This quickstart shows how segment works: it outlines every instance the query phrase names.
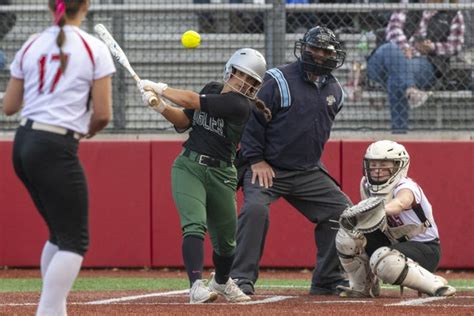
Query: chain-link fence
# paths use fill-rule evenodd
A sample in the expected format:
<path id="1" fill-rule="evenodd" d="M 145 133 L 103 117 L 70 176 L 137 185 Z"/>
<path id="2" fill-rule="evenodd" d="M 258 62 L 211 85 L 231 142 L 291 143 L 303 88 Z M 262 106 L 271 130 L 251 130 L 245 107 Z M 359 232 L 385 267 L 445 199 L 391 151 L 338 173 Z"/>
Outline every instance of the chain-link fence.
<path id="1" fill-rule="evenodd" d="M 162 0 L 105 0 L 93 1 L 87 18 L 81 27 L 91 33 L 95 24 L 102 23 L 109 29 L 127 54 L 137 73 L 143 78 L 165 82 L 174 87 L 198 91 L 210 80 L 221 80 L 224 64 L 234 51 L 242 47 L 251 47 L 259 50 L 266 56 L 269 67 L 294 61 L 294 43 L 312 26 L 325 25 L 334 30 L 344 45 L 347 55 L 344 65 L 334 72 L 346 92 L 345 106 L 336 120 L 335 130 L 388 130 L 406 125 L 412 130 L 474 130 L 473 79 L 474 48 L 473 33 L 474 4 L 470 0 L 439 4 L 413 3 L 387 3 L 396 1 L 334 1 L 287 1 L 288 3 L 309 2 L 308 4 L 286 4 L 283 0 L 265 1 L 241 1 L 180 0 L 171 2 Z M 8 68 L 16 52 L 31 34 L 39 32 L 51 24 L 51 18 L 44 0 L 0 0 L 0 66 L 5 65 L 0 71 L 0 97 L 4 92 L 9 76 Z M 133 80 L 119 65 L 113 80 L 114 104 L 113 122 L 108 128 L 109 132 L 143 132 L 171 129 L 170 125 L 161 116 L 144 106 Z M 382 69 L 374 56 L 380 55 L 387 38 L 387 31 L 405 18 L 401 28 L 407 35 L 407 45 L 413 47 L 422 41 L 449 42 L 453 47 L 463 40 L 462 48 L 434 47 L 454 54 L 449 58 L 435 58 L 435 51 L 428 52 L 429 65 L 435 65 L 433 80 L 426 80 L 420 88 L 419 77 L 427 77 L 423 69 L 409 73 L 396 63 L 396 55 L 384 60 L 393 60 L 390 69 Z M 184 49 L 180 41 L 181 33 L 190 29 L 198 31 L 203 39 L 198 49 Z M 0 115 L 0 131 L 12 130 L 17 126 L 19 118 Z M 424 22 L 426 10 L 437 10 L 437 25 Z M 419 90 L 400 90 L 401 82 L 414 81 Z M 463 32 L 457 32 L 454 23 L 462 28 Z M 367 59 L 378 46 L 377 53 Z M 413 58 L 419 58 L 414 50 Z"/>

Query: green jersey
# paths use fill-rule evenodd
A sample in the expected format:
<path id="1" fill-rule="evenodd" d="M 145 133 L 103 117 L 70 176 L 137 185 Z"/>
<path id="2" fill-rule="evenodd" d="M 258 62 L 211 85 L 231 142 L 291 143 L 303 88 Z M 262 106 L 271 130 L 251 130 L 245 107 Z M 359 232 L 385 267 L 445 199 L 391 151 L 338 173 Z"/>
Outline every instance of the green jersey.
<path id="1" fill-rule="evenodd" d="M 215 82 L 210 82 L 200 91 L 200 98 L 201 110 L 191 110 L 187 109 L 183 110 L 192 123 L 189 127 L 193 129 L 189 132 L 189 139 L 185 142 L 183 146 L 200 154 L 206 155 L 223 161 L 230 162 L 234 160 L 237 147 L 250 114 L 252 105 L 250 100 L 241 94 L 236 92 L 230 92 L 222 94 L 223 84 Z"/>

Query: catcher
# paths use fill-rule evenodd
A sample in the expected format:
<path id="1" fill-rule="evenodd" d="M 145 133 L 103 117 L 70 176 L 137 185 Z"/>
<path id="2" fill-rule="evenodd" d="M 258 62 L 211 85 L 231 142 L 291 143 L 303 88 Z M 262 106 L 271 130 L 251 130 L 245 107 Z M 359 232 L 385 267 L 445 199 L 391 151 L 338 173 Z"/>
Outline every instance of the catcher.
<path id="1" fill-rule="evenodd" d="M 349 287 L 339 286 L 342 297 L 375 297 L 380 295 L 379 280 L 394 285 L 401 285 L 402 295 L 404 286 L 431 296 L 450 296 L 455 294 L 456 289 L 448 285 L 446 279 L 433 274 L 437 267 L 441 256 L 438 230 L 434 220 L 431 205 L 419 185 L 407 176 L 410 159 L 405 147 L 393 141 L 383 140 L 371 144 L 366 151 L 363 163 L 363 175 L 360 186 L 362 202 L 345 210 L 340 218 L 340 227 L 336 239 L 336 246 L 340 260 L 349 280 Z"/>

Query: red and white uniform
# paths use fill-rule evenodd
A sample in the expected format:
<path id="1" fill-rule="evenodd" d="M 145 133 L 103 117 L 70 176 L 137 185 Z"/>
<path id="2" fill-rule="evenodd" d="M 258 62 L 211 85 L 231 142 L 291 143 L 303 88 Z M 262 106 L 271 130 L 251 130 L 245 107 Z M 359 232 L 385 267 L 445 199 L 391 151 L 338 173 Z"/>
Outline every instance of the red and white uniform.
<path id="1" fill-rule="evenodd" d="M 439 237 L 438 229 L 433 216 L 431 205 L 420 186 L 416 182 L 409 178 L 402 178 L 398 184 L 394 189 L 392 193 L 393 199 L 399 191 L 403 189 L 409 189 L 414 195 L 416 204 L 420 204 L 426 218 L 431 224 L 431 226 L 427 228 L 425 232 L 417 235 L 410 239 L 411 241 L 426 242 L 431 241 Z M 388 222 L 391 227 L 399 226 L 409 224 L 414 224 L 418 225 L 423 224 L 413 209 L 412 209 L 402 211 L 398 216 L 388 216 Z"/>
<path id="2" fill-rule="evenodd" d="M 66 25 L 62 28 L 65 33 L 65 41 L 62 47 L 63 52 L 67 57 L 67 65 L 65 73 L 61 73 L 59 55 L 59 49 L 56 43 L 56 39 L 59 32 L 59 26 L 51 26 L 39 34 L 32 36 L 17 53 L 11 67 L 11 76 L 24 81 L 24 106 L 21 113 L 22 118 L 28 118 L 34 121 L 66 128 L 82 134 L 87 134 L 92 112 L 90 105 L 91 99 L 91 90 L 93 81 L 113 74 L 115 70 L 113 60 L 105 44 L 95 37 L 74 26 Z"/>

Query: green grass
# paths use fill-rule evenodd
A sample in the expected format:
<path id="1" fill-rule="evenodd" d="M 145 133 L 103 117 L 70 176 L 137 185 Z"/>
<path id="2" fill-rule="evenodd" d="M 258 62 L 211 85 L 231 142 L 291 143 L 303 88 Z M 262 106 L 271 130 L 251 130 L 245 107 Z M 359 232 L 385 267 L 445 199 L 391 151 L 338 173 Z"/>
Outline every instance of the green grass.
<path id="1" fill-rule="evenodd" d="M 73 291 L 129 291 L 137 290 L 158 291 L 188 289 L 188 281 L 183 278 L 140 278 L 118 277 L 79 277 L 74 286 Z M 41 279 L 37 278 L 0 278 L 0 292 L 39 292 L 41 288 Z M 257 289 L 274 290 L 292 288 L 297 290 L 308 291 L 310 284 L 310 280 L 304 279 L 260 279 L 256 286 Z M 471 291 L 474 290 L 474 280 L 452 279 L 449 283 L 459 290 Z M 383 288 L 388 289 L 399 290 L 396 286 L 383 285 Z"/>
<path id="2" fill-rule="evenodd" d="M 79 277 L 75 283 L 73 289 L 75 291 L 112 291 L 135 290 L 151 290 L 184 289 L 188 287 L 188 281 L 181 278 L 140 278 L 118 277 Z M 41 287 L 41 279 L 37 278 L 20 278 L 18 279 L 10 278 L 0 279 L 0 292 L 33 292 L 40 291 Z"/>

